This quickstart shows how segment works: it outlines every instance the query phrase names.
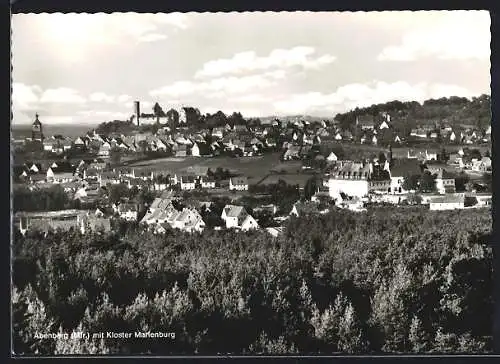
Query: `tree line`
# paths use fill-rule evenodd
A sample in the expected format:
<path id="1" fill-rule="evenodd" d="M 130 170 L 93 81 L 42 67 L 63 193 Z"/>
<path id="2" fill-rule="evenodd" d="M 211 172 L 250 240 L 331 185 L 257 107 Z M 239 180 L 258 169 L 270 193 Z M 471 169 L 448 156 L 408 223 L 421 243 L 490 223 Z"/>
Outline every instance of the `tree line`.
<path id="1" fill-rule="evenodd" d="M 278 354 L 385 353 L 486 353 L 492 350 L 492 287 L 491 214 L 486 210 L 439 212 L 410 208 L 400 209 L 380 207 L 361 214 L 338 210 L 322 215 L 309 215 L 289 219 L 281 236 L 275 239 L 265 232 L 206 231 L 202 234 L 188 234 L 173 230 L 159 236 L 133 228 L 108 234 L 94 233 L 83 235 L 76 231 L 50 233 L 46 236 L 34 231 L 23 236 L 16 231 L 13 247 L 13 281 L 14 351 L 19 354 L 106 354 L 243 354 L 266 353 Z M 110 331 L 119 332 L 151 331 L 176 332 L 176 339 L 105 339 L 66 340 L 34 338 L 34 332 L 69 332 L 73 330 L 88 332 Z"/>

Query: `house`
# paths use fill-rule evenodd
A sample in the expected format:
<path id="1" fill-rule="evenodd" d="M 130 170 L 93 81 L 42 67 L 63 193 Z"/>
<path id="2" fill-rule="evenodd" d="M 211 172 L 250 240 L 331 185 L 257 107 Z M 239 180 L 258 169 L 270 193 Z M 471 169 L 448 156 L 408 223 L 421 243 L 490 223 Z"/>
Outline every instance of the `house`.
<path id="1" fill-rule="evenodd" d="M 204 177 L 200 177 L 200 183 L 202 188 L 215 188 L 215 179 L 212 177 L 206 176 Z"/>
<path id="2" fill-rule="evenodd" d="M 372 140 L 372 144 L 376 145 L 378 141 L 376 135 L 373 135 Z"/>
<path id="3" fill-rule="evenodd" d="M 194 190 L 196 187 L 196 180 L 194 176 L 193 176 L 187 175 L 189 176 L 181 176 L 180 179 L 180 186 L 181 190 Z"/>
<path id="4" fill-rule="evenodd" d="M 138 216 L 138 210 L 136 205 L 132 203 L 121 203 L 118 205 L 116 210 L 120 218 L 124 219 L 128 221 L 136 221 Z"/>
<path id="5" fill-rule="evenodd" d="M 379 130 L 388 129 L 389 127 L 389 123 L 388 125 L 387 121 L 384 120 L 379 126 Z"/>
<path id="6" fill-rule="evenodd" d="M 314 202 L 296 202 L 293 206 L 289 214 L 289 216 L 301 217 L 302 216 L 310 214 L 314 214 L 319 213 L 318 206 L 318 204 Z"/>
<path id="7" fill-rule="evenodd" d="M 211 134 L 213 138 L 222 139 L 224 135 L 224 129 L 222 128 L 214 128 Z"/>
<path id="8" fill-rule="evenodd" d="M 423 139 L 427 138 L 428 133 L 427 132 L 425 129 L 421 128 L 416 128 L 418 129 L 412 129 L 410 133 L 410 136 Z"/>
<path id="9" fill-rule="evenodd" d="M 99 149 L 98 154 L 99 157 L 106 158 L 110 156 L 111 146 L 109 142 L 106 142 L 102 144 Z"/>
<path id="10" fill-rule="evenodd" d="M 178 144 L 173 149 L 175 157 L 186 157 L 187 155 L 187 147 L 186 145 Z"/>
<path id="11" fill-rule="evenodd" d="M 229 181 L 229 190 L 247 191 L 249 187 L 248 183 L 248 179 L 245 177 L 231 177 Z"/>
<path id="12" fill-rule="evenodd" d="M 227 228 L 239 227 L 248 214 L 243 206 L 230 205 L 226 205 L 223 209 L 221 216 L 221 218 L 225 223 Z"/>
<path id="13" fill-rule="evenodd" d="M 85 149 L 86 145 L 85 138 L 81 137 L 78 137 L 73 143 L 75 149 L 79 149 L 81 150 Z"/>
<path id="14" fill-rule="evenodd" d="M 454 195 L 447 195 L 442 197 L 438 197 L 434 198 L 429 201 L 429 209 L 433 211 L 451 210 L 458 209 L 465 209 L 465 198 L 464 194 L 456 194 Z"/>
<path id="15" fill-rule="evenodd" d="M 284 160 L 291 160 L 300 159 L 300 153 L 301 147 L 297 145 L 290 145 L 285 153 L 283 157 Z"/>
<path id="16" fill-rule="evenodd" d="M 269 227 L 265 229 L 265 230 L 275 238 L 283 234 L 283 227 Z"/>
<path id="17" fill-rule="evenodd" d="M 259 228 L 259 226 L 257 222 L 251 215 L 247 215 L 243 221 L 240 226 L 240 229 L 243 231 L 247 231 L 257 229 Z"/>
<path id="18" fill-rule="evenodd" d="M 363 130 L 373 130 L 375 129 L 375 125 L 374 121 L 373 116 L 361 116 L 356 119 L 356 124 Z"/>
<path id="19" fill-rule="evenodd" d="M 163 197 L 155 198 L 152 204 L 151 204 L 146 212 L 145 216 L 141 219 L 141 223 L 149 224 L 160 224 L 165 222 L 169 220 L 173 221 L 172 216 L 178 213 L 177 209 L 174 207 L 173 202 L 174 201 L 171 195 L 164 195 Z"/>
<path id="20" fill-rule="evenodd" d="M 401 137 L 400 139 L 399 135 L 396 135 L 395 140 L 394 138 L 394 142 L 399 144 L 400 143 L 402 142 Z"/>
<path id="21" fill-rule="evenodd" d="M 372 168 L 371 164 L 356 163 L 349 163 L 333 171 L 329 179 L 328 185 L 330 197 L 336 199 L 342 193 L 343 193 L 349 196 L 358 196 L 362 197 L 368 194 L 369 190 L 369 179 L 371 175 Z"/>
<path id="22" fill-rule="evenodd" d="M 337 132 L 334 138 L 335 140 L 340 141 L 342 140 L 342 135 L 338 132 Z"/>
<path id="23" fill-rule="evenodd" d="M 420 161 L 416 159 L 395 159 L 389 169 L 391 184 L 389 192 L 394 194 L 398 194 L 407 192 L 403 187 L 405 177 L 413 175 L 421 175 L 423 171 L 421 165 Z"/>
<path id="24" fill-rule="evenodd" d="M 195 232 L 201 232 L 205 229 L 205 224 L 200 214 L 194 209 L 184 208 L 176 217 L 174 221 L 171 223 L 171 227 L 175 229 L 179 229 L 190 233 Z"/>
<path id="25" fill-rule="evenodd" d="M 455 185 L 455 176 L 444 169 L 440 168 L 438 172 L 436 174 L 436 188 L 438 192 L 438 193 L 443 194 L 450 193 L 454 193 L 456 192 Z"/>
<path id="26" fill-rule="evenodd" d="M 252 216 L 248 214 L 243 206 L 226 205 L 222 211 L 221 218 L 226 224 L 226 229 L 236 228 L 241 230 L 246 231 L 259 228 L 259 224 L 257 222 Z"/>
<path id="27" fill-rule="evenodd" d="M 428 161 L 437 161 L 438 159 L 438 152 L 434 150 L 426 150 L 425 153 L 425 160 Z"/>
<path id="28" fill-rule="evenodd" d="M 200 149 L 197 142 L 195 142 L 192 147 L 191 150 L 191 154 L 192 156 L 199 157 L 200 155 Z"/>
<path id="29" fill-rule="evenodd" d="M 75 178 L 74 174 L 75 168 L 68 162 L 62 161 L 64 162 L 53 163 L 47 170 L 46 174 L 46 178 L 47 182 L 57 183 L 72 182 Z"/>
<path id="30" fill-rule="evenodd" d="M 331 162 L 335 162 L 339 159 L 338 158 L 334 152 L 331 152 L 326 159 L 327 161 L 331 163 Z"/>
<path id="31" fill-rule="evenodd" d="M 491 160 L 492 159 L 488 157 L 484 157 L 480 160 L 474 161 L 472 164 L 472 170 L 478 172 L 482 172 L 491 171 L 492 164 Z"/>

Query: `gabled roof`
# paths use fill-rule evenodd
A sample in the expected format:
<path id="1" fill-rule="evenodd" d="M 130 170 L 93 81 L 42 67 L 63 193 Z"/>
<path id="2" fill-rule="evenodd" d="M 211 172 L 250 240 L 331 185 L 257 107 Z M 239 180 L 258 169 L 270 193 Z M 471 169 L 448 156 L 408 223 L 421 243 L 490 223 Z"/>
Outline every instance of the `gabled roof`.
<path id="1" fill-rule="evenodd" d="M 436 178 L 439 179 L 454 179 L 455 177 L 453 174 L 442 168 L 441 168 L 437 171 L 436 176 Z"/>
<path id="2" fill-rule="evenodd" d="M 226 205 L 224 208 L 224 210 L 227 218 L 228 217 L 238 217 L 243 214 L 246 214 L 246 212 L 243 206 L 230 205 Z"/>
<path id="3" fill-rule="evenodd" d="M 247 177 L 240 176 L 238 177 L 233 177 L 230 179 L 232 184 L 235 185 L 246 185 L 248 184 L 248 180 Z"/>

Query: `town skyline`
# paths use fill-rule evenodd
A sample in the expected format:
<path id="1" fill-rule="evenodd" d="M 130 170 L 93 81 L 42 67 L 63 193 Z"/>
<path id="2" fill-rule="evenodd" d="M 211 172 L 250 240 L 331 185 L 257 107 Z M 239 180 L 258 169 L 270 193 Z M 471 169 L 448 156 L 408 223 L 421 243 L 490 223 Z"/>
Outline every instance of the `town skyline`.
<path id="1" fill-rule="evenodd" d="M 393 100 L 422 102 L 426 99 L 455 96 L 471 98 L 483 94 L 490 94 L 490 19 L 487 11 L 407 11 L 368 13 L 322 13 L 300 12 L 293 13 L 165 14 L 17 14 L 12 16 L 12 102 L 13 124 L 30 124 L 37 112 L 46 124 L 79 124 L 92 125 L 115 119 L 129 119 L 133 112 L 133 100 L 140 100 L 142 112 L 149 112 L 156 101 L 166 109 L 183 105 L 197 107 L 204 114 L 220 110 L 226 113 L 241 112 L 244 117 L 257 117 L 303 115 L 332 118 L 336 113 Z"/>

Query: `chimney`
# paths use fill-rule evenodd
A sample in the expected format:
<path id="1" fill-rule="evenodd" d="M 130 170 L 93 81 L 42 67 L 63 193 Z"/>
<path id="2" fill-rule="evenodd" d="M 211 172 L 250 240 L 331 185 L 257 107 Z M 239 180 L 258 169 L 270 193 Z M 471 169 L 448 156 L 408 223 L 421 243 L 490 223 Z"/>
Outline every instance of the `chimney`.
<path id="1" fill-rule="evenodd" d="M 134 101 L 134 111 L 136 118 L 137 126 L 141 125 L 140 124 L 140 102 L 138 101 Z"/>

